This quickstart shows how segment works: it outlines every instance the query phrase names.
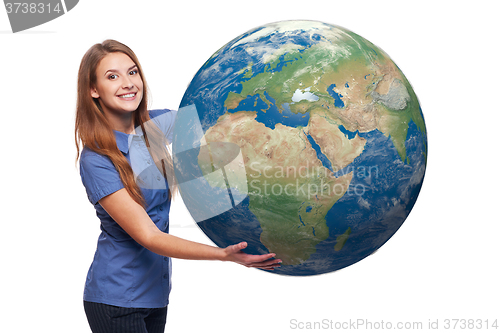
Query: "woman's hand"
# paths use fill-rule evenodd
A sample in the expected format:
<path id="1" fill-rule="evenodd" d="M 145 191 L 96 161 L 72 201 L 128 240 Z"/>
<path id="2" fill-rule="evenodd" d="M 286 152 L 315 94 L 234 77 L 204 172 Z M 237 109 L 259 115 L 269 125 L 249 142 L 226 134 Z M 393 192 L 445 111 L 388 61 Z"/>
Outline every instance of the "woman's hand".
<path id="1" fill-rule="evenodd" d="M 226 257 L 225 261 L 231 261 L 242 265 L 247 267 L 251 267 L 260 268 L 266 270 L 274 270 L 275 267 L 280 267 L 282 260 L 278 259 L 273 259 L 276 255 L 272 253 L 260 255 L 249 255 L 241 251 L 248 246 L 246 242 L 240 242 L 240 243 L 226 247 L 224 250 Z"/>
<path id="2" fill-rule="evenodd" d="M 240 251 L 247 247 L 247 243 L 243 242 L 223 248 L 190 241 L 160 231 L 148 215 L 144 208 L 132 199 L 126 190 L 123 188 L 103 198 L 99 202 L 101 205 L 118 224 L 138 243 L 153 252 L 161 255 L 174 258 L 196 260 L 215 260 L 230 261 L 238 263 L 247 267 L 253 267 L 271 270 L 280 266 L 281 260 L 277 259 L 272 259 L 275 255 L 274 253 L 259 255 L 250 255 Z"/>

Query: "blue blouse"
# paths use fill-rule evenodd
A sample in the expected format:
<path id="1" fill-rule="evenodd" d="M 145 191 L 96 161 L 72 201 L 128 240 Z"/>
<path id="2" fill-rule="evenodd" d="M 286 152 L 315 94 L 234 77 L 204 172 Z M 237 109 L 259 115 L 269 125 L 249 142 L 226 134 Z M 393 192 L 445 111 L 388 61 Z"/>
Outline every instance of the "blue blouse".
<path id="1" fill-rule="evenodd" d="M 109 158 L 84 147 L 80 159 L 80 174 L 89 199 L 96 209 L 96 213 L 101 222 L 101 233 L 98 239 L 96 252 L 87 276 L 84 293 L 84 301 L 101 303 L 123 307 L 146 308 L 157 308 L 167 306 L 171 285 L 171 259 L 155 254 L 137 243 L 115 222 L 99 203 L 100 199 L 124 187 L 116 169 Z M 142 180 L 139 184 L 146 203 L 146 211 L 158 228 L 165 232 L 169 232 L 169 219 L 170 201 L 168 197 L 168 183 L 158 169 L 148 151 L 139 126 L 135 135 L 114 131 L 118 148 L 131 164 L 135 176 Z M 165 135 L 169 143 L 172 139 L 174 122 L 177 111 L 165 110 L 150 110 L 150 117 Z"/>

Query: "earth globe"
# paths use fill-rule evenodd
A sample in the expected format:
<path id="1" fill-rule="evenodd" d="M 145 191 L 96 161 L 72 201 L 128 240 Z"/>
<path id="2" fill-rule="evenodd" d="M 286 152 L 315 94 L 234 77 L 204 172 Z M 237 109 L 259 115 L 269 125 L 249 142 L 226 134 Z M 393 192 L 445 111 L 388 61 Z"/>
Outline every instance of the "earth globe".
<path id="1" fill-rule="evenodd" d="M 223 247 L 243 241 L 249 243 L 244 252 L 253 254 L 274 253 L 284 262 L 273 273 L 285 275 L 304 276 L 327 273 L 347 267 L 374 253 L 400 228 L 414 206 L 424 178 L 427 156 L 427 135 L 423 116 L 416 94 L 402 72 L 383 50 L 349 30 L 321 22 L 292 20 L 273 23 L 258 27 L 239 36 L 220 48 L 200 68 L 185 91 L 175 122 L 172 148 L 176 178 L 183 201 L 198 226 L 216 245 Z"/>

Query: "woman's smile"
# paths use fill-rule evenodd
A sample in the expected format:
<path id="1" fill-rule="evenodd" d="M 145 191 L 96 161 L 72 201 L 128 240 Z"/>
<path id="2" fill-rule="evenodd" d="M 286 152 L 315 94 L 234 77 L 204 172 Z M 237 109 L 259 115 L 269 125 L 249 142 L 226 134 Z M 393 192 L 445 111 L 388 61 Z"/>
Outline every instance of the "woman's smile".
<path id="1" fill-rule="evenodd" d="M 136 93 L 126 93 L 128 94 L 119 95 L 118 97 L 122 99 L 129 100 L 130 100 L 130 101 L 135 99 L 136 95 Z"/>

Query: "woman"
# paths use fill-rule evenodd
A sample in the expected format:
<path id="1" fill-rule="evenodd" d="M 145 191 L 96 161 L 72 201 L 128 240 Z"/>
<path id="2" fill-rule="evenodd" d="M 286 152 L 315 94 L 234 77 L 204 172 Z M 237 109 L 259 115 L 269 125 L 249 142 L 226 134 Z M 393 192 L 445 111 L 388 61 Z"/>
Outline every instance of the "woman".
<path id="1" fill-rule="evenodd" d="M 136 55 L 125 45 L 113 40 L 107 40 L 91 47 L 83 57 L 78 74 L 78 90 L 75 132 L 77 155 L 80 159 L 80 173 L 89 199 L 94 206 L 101 223 L 101 230 L 94 259 L 87 276 L 84 295 L 84 306 L 92 332 L 163 332 L 165 327 L 171 272 L 171 257 L 186 259 L 231 261 L 246 266 L 271 270 L 279 266 L 281 261 L 273 258 L 276 254 L 250 255 L 241 252 L 248 245 L 244 242 L 223 249 L 185 240 L 168 234 L 168 216 L 171 198 L 176 194 L 176 186 L 171 182 L 170 187 L 166 178 L 172 171 L 172 158 L 165 145 L 171 140 L 175 111 L 165 110 L 147 111 L 147 87 L 145 78 Z M 80 154 L 80 143 L 83 147 Z"/>

